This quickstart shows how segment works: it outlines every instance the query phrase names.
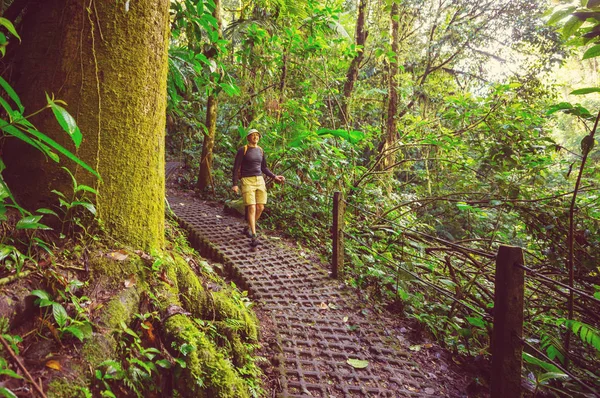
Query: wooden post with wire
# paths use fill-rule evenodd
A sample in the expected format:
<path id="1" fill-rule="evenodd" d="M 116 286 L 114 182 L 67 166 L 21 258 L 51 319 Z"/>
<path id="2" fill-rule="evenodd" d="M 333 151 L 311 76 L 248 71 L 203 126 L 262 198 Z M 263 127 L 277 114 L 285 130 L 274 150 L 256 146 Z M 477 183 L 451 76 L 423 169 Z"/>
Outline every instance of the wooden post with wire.
<path id="1" fill-rule="evenodd" d="M 344 216 L 344 212 L 345 206 L 341 192 L 335 191 L 333 199 L 333 216 L 332 239 L 333 243 L 332 260 L 332 270 L 331 274 L 332 278 L 339 278 L 343 272 L 344 256 L 344 238 L 343 234 Z"/>
<path id="2" fill-rule="evenodd" d="M 512 397 L 521 397 L 521 373 L 522 367 L 524 304 L 524 270 L 514 265 L 524 265 L 523 251 L 520 247 L 508 246 L 500 246 L 496 258 L 495 292 L 494 299 L 494 322 L 491 343 L 492 362 L 491 367 L 491 398 Z"/>

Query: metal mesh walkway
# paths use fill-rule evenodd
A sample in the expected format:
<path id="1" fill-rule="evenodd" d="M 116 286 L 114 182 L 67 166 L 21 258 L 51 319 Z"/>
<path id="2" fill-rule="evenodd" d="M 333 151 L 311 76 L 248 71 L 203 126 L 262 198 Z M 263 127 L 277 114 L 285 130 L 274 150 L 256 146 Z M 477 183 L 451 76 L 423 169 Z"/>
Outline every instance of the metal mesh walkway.
<path id="1" fill-rule="evenodd" d="M 367 311 L 363 311 L 355 300 L 328 277 L 326 272 L 293 250 L 266 238 L 257 251 L 251 251 L 248 239 L 241 234 L 243 222 L 224 214 L 221 209 L 194 199 L 170 196 L 169 202 L 181 225 L 188 231 L 191 244 L 204 256 L 223 263 L 227 271 L 271 317 L 277 343 L 276 366 L 279 373 L 281 389 L 277 395 L 281 397 L 413 397 L 441 396 L 411 360 L 394 330 L 389 330 L 386 324 Z M 367 368 L 356 368 L 347 363 L 348 358 L 368 361 Z"/>

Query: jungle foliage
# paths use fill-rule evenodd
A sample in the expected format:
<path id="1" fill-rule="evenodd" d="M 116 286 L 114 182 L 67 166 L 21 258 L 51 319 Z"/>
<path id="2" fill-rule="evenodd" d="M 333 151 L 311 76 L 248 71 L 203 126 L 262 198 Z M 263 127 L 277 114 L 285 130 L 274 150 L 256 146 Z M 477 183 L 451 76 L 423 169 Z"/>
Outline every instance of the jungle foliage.
<path id="1" fill-rule="evenodd" d="M 599 277 L 600 236 L 599 157 L 595 144 L 596 116 L 600 109 L 596 87 L 569 87 L 565 98 L 551 78 L 568 59 L 594 60 L 600 53 L 600 4 L 594 0 L 565 3 L 551 9 L 545 1 L 309 0 L 305 2 L 258 0 L 222 2 L 223 38 L 217 36 L 211 1 L 173 1 L 173 37 L 171 42 L 167 150 L 170 156 L 184 161 L 191 172 L 180 183 L 191 188 L 195 184 L 204 132 L 207 94 L 220 92 L 213 169 L 213 193 L 220 199 L 229 199 L 232 157 L 249 127 L 260 129 L 270 168 L 287 177 L 286 186 L 271 188 L 266 224 L 283 230 L 302 244 L 318 249 L 329 258 L 332 192 L 341 191 L 345 197 L 346 283 L 421 322 L 439 341 L 461 355 L 487 355 L 491 328 L 495 250 L 502 244 L 524 247 L 527 267 L 534 271 L 526 277 L 526 376 L 536 392 L 586 394 L 600 387 Z M 219 47 L 217 59 L 207 59 L 206 48 Z M 569 286 L 586 293 L 571 295 Z"/>

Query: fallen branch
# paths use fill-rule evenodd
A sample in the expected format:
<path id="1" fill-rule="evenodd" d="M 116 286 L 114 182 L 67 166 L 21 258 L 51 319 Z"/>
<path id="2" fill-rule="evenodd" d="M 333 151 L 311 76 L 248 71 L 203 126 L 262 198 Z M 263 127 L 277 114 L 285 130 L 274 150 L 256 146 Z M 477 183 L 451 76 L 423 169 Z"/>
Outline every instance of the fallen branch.
<path id="1" fill-rule="evenodd" d="M 34 388 L 42 398 L 47 398 L 41 387 L 36 382 L 26 368 L 18 358 L 8 343 L 1 334 L 0 337 L 0 341 L 6 350 L 15 361 L 20 369 L 22 370 L 28 380 L 33 386 Z"/>
<path id="2" fill-rule="evenodd" d="M 19 279 L 24 278 L 31 274 L 32 270 L 26 270 L 16 274 L 10 275 L 6 277 L 0 279 L 0 286 L 6 285 Z"/>

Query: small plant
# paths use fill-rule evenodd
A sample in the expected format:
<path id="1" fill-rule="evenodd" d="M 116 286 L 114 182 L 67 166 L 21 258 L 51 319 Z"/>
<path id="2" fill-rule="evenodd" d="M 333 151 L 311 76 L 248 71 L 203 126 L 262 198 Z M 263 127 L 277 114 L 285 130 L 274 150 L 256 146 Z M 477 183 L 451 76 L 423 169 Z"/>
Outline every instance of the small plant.
<path id="1" fill-rule="evenodd" d="M 55 301 L 51 298 L 50 294 L 42 290 L 35 290 L 30 293 L 38 298 L 35 303 L 41 308 L 51 308 L 53 318 L 58 326 L 57 330 L 59 338 L 63 338 L 64 334 L 67 333 L 82 341 L 86 338 L 91 336 L 92 332 L 91 323 L 83 316 L 81 312 L 77 314 L 76 318 L 72 318 L 67 312 L 64 306 L 60 303 Z M 80 306 L 76 305 L 76 308 L 81 308 Z M 79 304 L 79 301 L 73 302 Z"/>
<path id="2" fill-rule="evenodd" d="M 70 198 L 60 191 L 54 190 L 50 191 L 58 196 L 60 206 L 63 212 L 62 217 L 59 217 L 61 221 L 61 234 L 65 234 L 65 228 L 69 225 L 74 225 L 79 227 L 83 230 L 87 232 L 87 228 L 82 221 L 83 214 L 78 210 L 83 210 L 88 212 L 95 216 L 97 212 L 95 206 L 90 199 L 86 196 L 87 194 L 98 195 L 97 191 L 93 188 L 83 184 L 78 184 L 75 177 L 67 167 L 61 167 L 67 172 L 71 178 L 73 190 Z"/>
<path id="3" fill-rule="evenodd" d="M 166 359 L 160 357 L 161 351 L 154 347 L 145 347 L 141 336 L 123 322 L 121 322 L 119 333 L 123 334 L 119 342 L 119 352 L 122 360 L 108 360 L 101 363 L 95 373 L 96 379 L 101 382 L 104 389 L 100 395 L 104 397 L 116 397 L 112 390 L 111 385 L 117 382 L 121 383 L 138 397 L 142 397 L 145 391 L 156 391 L 158 387 L 153 378 L 159 375 L 158 367 L 169 370 L 171 363 Z M 145 314 L 136 314 L 149 340 L 153 339 L 149 320 L 156 317 L 155 312 Z"/>

